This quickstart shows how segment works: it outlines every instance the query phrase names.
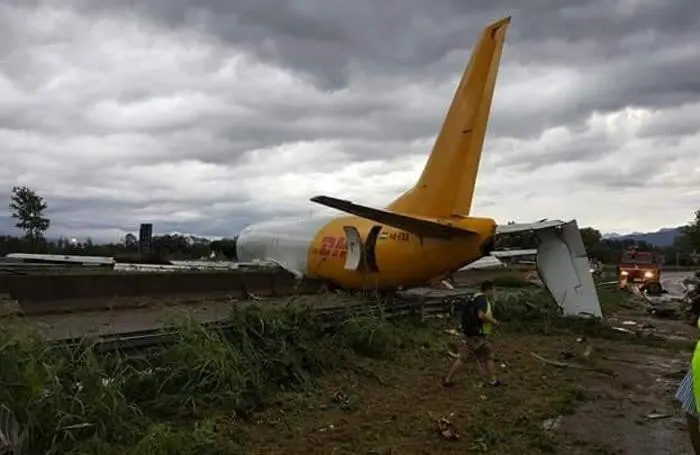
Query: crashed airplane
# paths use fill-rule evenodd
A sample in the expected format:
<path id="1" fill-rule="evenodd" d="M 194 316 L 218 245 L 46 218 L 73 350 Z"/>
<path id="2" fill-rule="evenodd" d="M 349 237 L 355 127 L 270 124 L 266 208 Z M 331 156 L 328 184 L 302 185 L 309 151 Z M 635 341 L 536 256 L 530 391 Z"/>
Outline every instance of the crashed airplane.
<path id="1" fill-rule="evenodd" d="M 543 282 L 565 314 L 602 316 L 586 253 L 576 221 L 542 221 L 530 224 L 513 224 L 498 226 L 493 219 L 469 216 L 504 40 L 511 19 L 507 17 L 491 24 L 484 29 L 468 63 L 421 176 L 415 185 L 382 210 L 327 196 L 315 196 L 311 201 L 345 213 L 332 216 L 317 216 L 291 221 L 273 221 L 248 226 L 239 233 L 236 248 L 238 260 L 272 262 L 301 278 L 321 279 L 344 289 L 389 291 L 411 288 L 445 277 L 493 252 L 496 235 L 532 231 L 539 240 L 536 263 Z"/>

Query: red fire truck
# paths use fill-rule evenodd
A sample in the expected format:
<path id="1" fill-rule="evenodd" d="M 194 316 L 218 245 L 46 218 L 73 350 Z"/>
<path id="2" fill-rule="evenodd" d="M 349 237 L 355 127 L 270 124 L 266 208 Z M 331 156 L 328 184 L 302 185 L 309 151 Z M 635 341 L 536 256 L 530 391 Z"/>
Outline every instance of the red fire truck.
<path id="1" fill-rule="evenodd" d="M 647 284 L 659 282 L 661 271 L 660 266 L 663 260 L 662 255 L 652 251 L 640 251 L 633 247 L 623 253 L 618 268 L 618 276 L 620 287 L 625 287 L 629 282 Z"/>

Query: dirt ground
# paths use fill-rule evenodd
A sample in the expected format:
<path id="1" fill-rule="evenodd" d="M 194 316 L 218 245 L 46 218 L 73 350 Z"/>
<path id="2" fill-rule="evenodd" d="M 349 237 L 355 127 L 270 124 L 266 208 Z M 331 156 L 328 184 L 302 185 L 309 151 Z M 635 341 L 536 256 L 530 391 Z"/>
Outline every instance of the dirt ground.
<path id="1" fill-rule="evenodd" d="M 596 339 L 577 342 L 578 335 L 541 336 L 505 332 L 494 336 L 499 370 L 507 386 L 497 389 L 485 387 L 475 364 L 468 366 L 451 389 L 441 388 L 440 381 L 453 359 L 448 355 L 460 338 L 437 327 L 432 341 L 421 349 L 409 351 L 394 360 L 362 360 L 342 372 L 323 377 L 317 387 L 304 393 L 287 393 L 280 395 L 275 405 L 260 413 L 251 421 L 239 422 L 227 415 L 220 416 L 221 424 L 231 431 L 246 433 L 249 454 L 448 454 L 481 453 L 517 455 L 552 453 L 577 454 L 683 455 L 692 453 L 674 394 L 692 354 L 671 341 L 664 347 L 652 347 L 633 340 L 635 331 L 652 332 L 674 340 L 695 340 L 697 330 L 679 321 L 660 319 L 645 313 L 642 305 L 629 299 L 603 310 L 609 323 L 629 332 L 630 342 Z M 150 328 L 164 323 L 169 315 L 184 309 L 146 308 L 138 310 L 45 316 L 40 321 L 51 337 L 73 336 L 87 332 L 103 333 Z M 204 302 L 186 307 L 201 321 L 220 319 L 230 310 L 232 302 Z M 532 356 L 533 352 L 547 358 L 600 368 L 605 372 L 551 366 Z M 450 441 L 439 434 L 437 420 L 446 417 L 461 437 Z M 481 273 L 464 281 L 485 279 Z M 593 347 L 588 358 L 583 354 L 587 346 Z"/>
<path id="2" fill-rule="evenodd" d="M 455 387 L 445 390 L 439 383 L 451 361 L 445 350 L 435 349 L 408 353 L 392 362 L 372 361 L 350 371 L 325 378 L 318 391 L 282 396 L 277 405 L 260 414 L 246 429 L 249 435 L 249 453 L 266 454 L 451 454 L 478 453 L 501 454 L 538 454 L 542 453 L 680 455 L 691 453 L 682 418 L 673 399 L 675 388 L 685 371 L 689 352 L 604 340 L 577 342 L 575 336 L 555 337 L 524 335 L 501 335 L 495 339 L 499 367 L 506 386 L 498 389 L 484 387 L 475 364 L 461 374 Z M 548 365 L 532 356 L 531 351 L 555 361 L 565 352 L 574 357 L 567 362 L 581 361 L 586 344 L 592 346 L 591 360 L 582 363 L 611 370 L 614 375 Z M 457 440 L 447 440 L 439 435 L 436 420 L 443 417 L 449 420 L 461 437 Z M 447 346 L 459 338 L 441 331 L 440 336 Z M 337 394 L 347 395 L 347 403 L 337 398 Z"/>

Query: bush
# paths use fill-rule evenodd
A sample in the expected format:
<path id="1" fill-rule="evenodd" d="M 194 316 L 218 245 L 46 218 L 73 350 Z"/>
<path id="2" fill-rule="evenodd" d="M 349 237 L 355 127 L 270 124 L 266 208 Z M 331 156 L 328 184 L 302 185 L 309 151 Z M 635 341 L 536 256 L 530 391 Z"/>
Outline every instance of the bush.
<path id="1" fill-rule="evenodd" d="M 351 353 L 374 357 L 388 357 L 397 351 L 416 330 L 401 330 L 378 315 L 369 313 L 352 316 L 337 327 L 321 327 L 308 311 L 296 309 L 273 310 L 250 307 L 233 313 L 230 319 L 231 329 L 225 332 L 209 329 L 188 319 L 182 321 L 175 342 L 165 347 L 155 348 L 136 356 L 113 354 L 99 356 L 89 343 L 73 348 L 50 349 L 33 334 L 0 334 L 0 400 L 16 413 L 20 424 L 27 432 L 26 448 L 33 452 L 45 454 L 94 453 L 102 454 L 123 453 L 125 447 L 137 447 L 132 453 L 233 453 L 239 448 L 233 443 L 223 452 L 206 445 L 215 438 L 214 425 L 202 424 L 194 429 L 182 430 L 158 422 L 164 418 L 186 422 L 198 417 L 209 408 L 230 409 L 242 419 L 264 403 L 271 392 L 308 385 L 315 375 L 343 365 Z M 183 446 L 181 450 L 173 452 L 175 446 Z"/>

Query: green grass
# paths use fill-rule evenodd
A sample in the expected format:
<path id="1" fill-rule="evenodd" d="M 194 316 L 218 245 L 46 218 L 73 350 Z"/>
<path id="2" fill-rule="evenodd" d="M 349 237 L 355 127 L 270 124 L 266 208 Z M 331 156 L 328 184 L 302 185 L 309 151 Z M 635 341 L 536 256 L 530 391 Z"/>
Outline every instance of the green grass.
<path id="1" fill-rule="evenodd" d="M 656 347 L 667 347 L 688 350 L 693 348 L 695 342 L 680 340 L 669 340 L 649 332 L 624 333 L 614 329 L 603 320 L 596 318 L 583 318 L 562 316 L 558 305 L 546 291 L 541 289 L 531 290 L 527 289 L 517 293 L 509 294 L 503 294 L 497 298 L 494 310 L 495 317 L 506 324 L 503 330 L 539 335 L 551 335 L 574 334 L 623 342 Z M 629 293 L 615 288 L 598 288 L 598 294 L 604 315 L 608 315 L 623 309 L 640 309 L 639 304 L 633 301 Z"/>
<path id="2" fill-rule="evenodd" d="M 212 442 L 218 439 L 216 425 L 203 419 L 211 409 L 229 409 L 234 419 L 247 419 L 254 410 L 264 406 L 276 391 L 308 387 L 321 373 L 339 368 L 352 356 L 383 358 L 421 339 L 415 334 L 423 329 L 409 321 L 393 323 L 376 315 L 362 314 L 352 316 L 333 330 L 323 329 L 312 320 L 310 311 L 299 309 L 263 310 L 257 306 L 232 313 L 231 320 L 234 330 L 225 333 L 209 330 L 190 320 L 182 321 L 182 329 L 176 342 L 164 348 L 153 349 L 138 356 L 109 355 L 97 356 L 90 344 L 70 349 L 48 349 L 40 339 L 30 334 L 4 332 L 0 337 L 0 401 L 12 409 L 26 432 L 26 447 L 33 452 L 47 454 L 98 453 L 102 455 L 122 453 L 129 447 L 136 454 L 240 453 L 240 435 L 225 436 L 226 444 Z"/>
<path id="3" fill-rule="evenodd" d="M 0 336 L 0 401 L 14 411 L 26 433 L 26 447 L 31 453 L 54 454 L 245 454 L 246 433 L 239 430 L 239 422 L 248 422 L 253 414 L 269 405 L 280 392 L 313 389 L 316 380 L 326 373 L 351 369 L 362 371 L 362 357 L 390 363 L 401 351 L 427 352 L 445 347 L 435 343 L 437 332 L 455 325 L 455 319 L 439 319 L 424 323 L 416 319 L 386 320 L 379 314 L 370 313 L 349 315 L 344 321 L 330 328 L 319 326 L 308 309 L 286 307 L 273 310 L 252 306 L 234 312 L 229 319 L 234 329 L 225 333 L 207 329 L 189 319 L 180 321 L 181 330 L 175 343 L 133 355 L 118 354 L 98 355 L 88 343 L 75 348 L 49 349 L 42 340 L 30 333 L 4 331 Z M 507 323 L 503 330 L 537 335 L 580 334 L 611 339 L 654 344 L 654 340 L 622 334 L 604 326 L 600 321 L 563 318 L 554 303 L 543 290 L 524 289 L 501 296 L 495 307 L 496 316 Z M 565 390 L 553 406 L 567 412 L 582 398 Z M 548 452 L 551 442 L 546 435 L 533 431 L 533 443 Z M 223 413 L 227 416 L 225 421 L 218 420 Z"/>

